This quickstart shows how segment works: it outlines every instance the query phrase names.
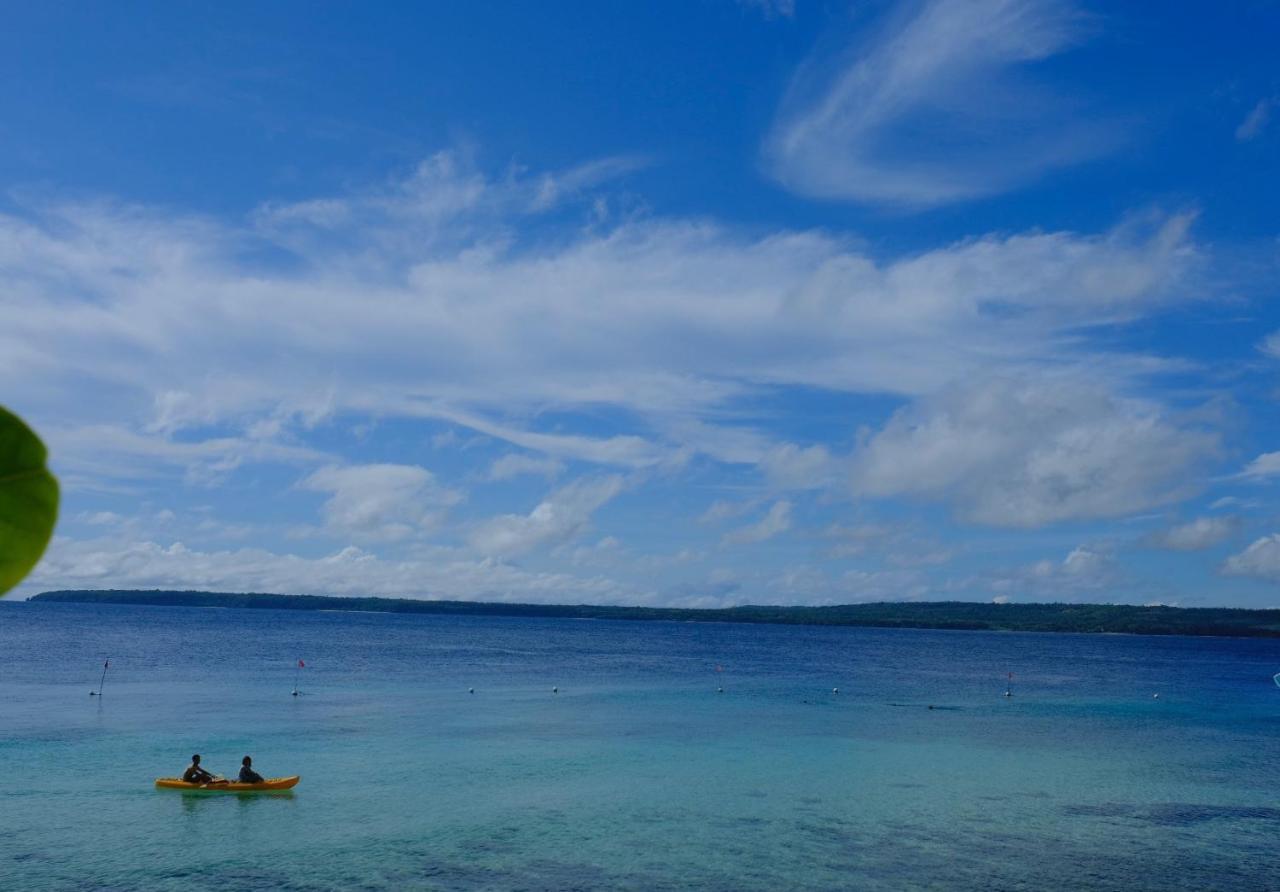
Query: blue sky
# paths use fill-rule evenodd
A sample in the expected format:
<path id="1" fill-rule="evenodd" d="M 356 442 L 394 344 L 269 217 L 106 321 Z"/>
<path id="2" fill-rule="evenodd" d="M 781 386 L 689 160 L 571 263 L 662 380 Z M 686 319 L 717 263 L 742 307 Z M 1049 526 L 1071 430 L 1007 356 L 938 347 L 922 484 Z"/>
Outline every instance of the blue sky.
<path id="1" fill-rule="evenodd" d="M 0 379 L 0 400 L 33 421 L 48 441 L 66 494 L 57 539 L 19 596 L 54 587 L 156 587 L 690 606 L 922 599 L 1280 605 L 1279 218 L 1280 6 L 1272 2 L 1089 5 L 1058 0 L 929 0 L 915 3 L 698 0 L 671 4 L 113 4 L 109 9 L 51 2 L 12 10 L 0 43 Z"/>

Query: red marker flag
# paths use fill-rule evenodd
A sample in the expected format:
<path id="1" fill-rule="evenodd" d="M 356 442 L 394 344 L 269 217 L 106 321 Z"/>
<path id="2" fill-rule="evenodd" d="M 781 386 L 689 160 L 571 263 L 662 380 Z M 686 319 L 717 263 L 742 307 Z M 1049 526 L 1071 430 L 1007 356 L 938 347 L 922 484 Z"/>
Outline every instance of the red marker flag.
<path id="1" fill-rule="evenodd" d="M 305 668 L 305 664 L 303 660 L 299 658 L 298 663 L 298 667 L 301 668 Z"/>

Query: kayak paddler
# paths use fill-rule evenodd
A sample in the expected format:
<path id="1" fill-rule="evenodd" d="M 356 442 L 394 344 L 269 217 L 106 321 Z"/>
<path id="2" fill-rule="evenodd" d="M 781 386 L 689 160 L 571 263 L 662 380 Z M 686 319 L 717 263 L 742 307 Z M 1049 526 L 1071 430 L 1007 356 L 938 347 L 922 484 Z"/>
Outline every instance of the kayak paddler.
<path id="1" fill-rule="evenodd" d="M 219 780 L 200 765 L 201 756 L 195 753 L 192 757 L 192 763 L 186 770 L 182 776 L 183 781 L 190 783 L 200 784 L 219 783 L 226 783 L 226 780 Z"/>
<path id="2" fill-rule="evenodd" d="M 265 779 L 251 768 L 252 761 L 250 756 L 246 755 L 242 761 L 242 766 L 239 773 L 239 781 L 242 783 L 263 783 Z"/>

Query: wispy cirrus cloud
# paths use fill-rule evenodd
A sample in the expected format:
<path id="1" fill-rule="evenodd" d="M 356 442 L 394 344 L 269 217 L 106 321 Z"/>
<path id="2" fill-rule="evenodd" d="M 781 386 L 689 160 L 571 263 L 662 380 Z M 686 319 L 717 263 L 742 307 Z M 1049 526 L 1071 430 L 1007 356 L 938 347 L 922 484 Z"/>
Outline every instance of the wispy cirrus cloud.
<path id="1" fill-rule="evenodd" d="M 1267 97 L 1255 104 L 1245 118 L 1236 129 L 1235 134 L 1237 140 L 1242 141 L 1253 140 L 1262 134 L 1269 124 L 1274 110 L 1280 103 L 1275 97 Z"/>
<path id="2" fill-rule="evenodd" d="M 1088 35 L 1088 18 L 1069 0 L 929 0 L 905 5 L 838 55 L 813 57 L 801 71 L 783 103 L 764 149 L 765 163 L 772 174 L 787 188 L 810 197 L 924 207 L 999 193 L 1053 170 L 1106 154 L 1121 141 L 1118 126 L 1029 81 L 1024 69 L 1073 47 Z"/>
<path id="3" fill-rule="evenodd" d="M 521 555 L 546 545 L 558 545 L 571 539 L 587 529 L 593 513 L 625 489 L 625 480 L 619 474 L 592 478 L 580 478 L 553 492 L 526 515 L 509 514 L 485 520 L 470 533 L 469 542 L 473 549 L 483 555 L 502 557 Z"/>
<path id="4" fill-rule="evenodd" d="M 698 523 L 710 525 L 722 523 L 727 520 L 739 517 L 754 509 L 759 503 L 758 499 L 737 500 L 717 499 L 711 503 L 698 519 Z"/>
<path id="5" fill-rule="evenodd" d="M 429 257 L 433 252 L 491 240 L 498 246 L 512 237 L 502 228 L 516 221 L 529 221 L 564 208 L 604 184 L 645 167 L 648 162 L 639 156 L 616 156 L 591 160 L 567 169 L 536 174 L 514 167 L 498 178 L 486 176 L 465 151 L 440 151 L 420 161 L 407 174 L 346 194 L 286 203 L 266 202 L 251 215 L 251 224 L 261 236 L 317 259 L 325 258 L 336 267 L 360 271 L 365 277 L 395 270 L 398 262 Z"/>
<path id="6" fill-rule="evenodd" d="M 792 18 L 795 14 L 796 0 L 737 0 L 744 6 L 756 9 L 769 18 L 779 17 L 786 18 Z"/>
<path id="7" fill-rule="evenodd" d="M 502 481 L 525 475 L 535 475 L 553 478 L 564 472 L 566 466 L 557 459 L 538 457 L 516 453 L 509 453 L 495 460 L 489 468 L 487 479 L 491 481 Z"/>
<path id="8" fill-rule="evenodd" d="M 790 500 L 777 500 L 760 519 L 753 523 L 726 533 L 722 538 L 722 543 L 728 545 L 738 545 L 759 543 L 772 538 L 790 529 L 792 524 L 792 513 L 793 505 Z"/>
<path id="9" fill-rule="evenodd" d="M 124 431 L 113 440 L 148 460 L 154 452 L 184 456 L 195 468 L 205 450 L 231 452 L 229 463 L 271 455 L 320 465 L 326 457 L 295 442 L 308 428 L 342 414 L 445 420 L 553 459 L 635 468 L 678 465 L 696 453 L 731 463 L 758 464 L 783 487 L 809 487 L 835 474 L 825 444 L 800 446 L 748 426 L 716 424 L 716 412 L 764 390 L 792 386 L 915 397 L 986 370 L 1078 362 L 1148 372 L 1161 361 L 1093 349 L 1077 330 L 1136 319 L 1188 298 L 1204 252 L 1190 237 L 1190 215 L 1133 218 L 1104 233 L 1041 232 L 984 236 L 892 259 L 878 259 L 825 232 L 783 231 L 760 237 L 708 222 L 651 218 L 564 232 L 563 238 L 521 241 L 515 224 L 531 211 L 532 182 L 488 179 L 456 160 L 435 159 L 408 184 L 340 198 L 316 220 L 315 208 L 289 215 L 289 239 L 259 221 L 246 228 L 133 207 L 63 204 L 0 217 L 0 251 L 7 299 L 0 304 L 0 374 L 15 389 L 37 398 L 55 429 L 73 418 L 83 431 L 56 435 L 58 461 L 92 462 L 93 427 L 109 422 Z M 606 433 L 537 429 L 526 420 L 547 407 L 624 412 L 632 424 Z M 400 227 L 405 219 L 430 221 L 410 239 Z M 284 250 L 287 262 L 264 259 Z"/>
<path id="10" fill-rule="evenodd" d="M 175 477 L 197 485 L 214 485 L 244 465 L 278 464 L 288 466 L 308 466 L 330 458 L 325 452 L 286 437 L 256 435 L 252 430 L 239 434 L 177 437 L 120 423 L 93 423 L 78 425 L 65 422 L 41 427 L 42 433 L 57 457 L 59 469 L 64 471 L 64 484 L 81 489 L 93 489 Z"/>

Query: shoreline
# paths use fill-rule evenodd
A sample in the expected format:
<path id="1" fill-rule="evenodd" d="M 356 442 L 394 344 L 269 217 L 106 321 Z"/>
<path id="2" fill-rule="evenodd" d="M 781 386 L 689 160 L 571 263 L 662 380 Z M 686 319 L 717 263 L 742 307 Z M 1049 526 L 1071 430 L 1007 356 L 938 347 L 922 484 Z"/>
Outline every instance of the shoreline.
<path id="1" fill-rule="evenodd" d="M 884 602 L 827 606 L 747 606 L 696 609 L 594 605 L 566 605 L 364 597 L 159 590 L 72 590 L 41 592 L 26 603 L 72 603 L 110 605 L 262 609 L 335 613 L 341 612 L 616 620 L 622 621 L 827 626 L 927 630 L 1249 638 L 1280 639 L 1280 610 L 1256 610 L 1241 608 L 1185 608 L 1106 604 L 1032 603 L 1008 604 L 952 601 Z"/>

